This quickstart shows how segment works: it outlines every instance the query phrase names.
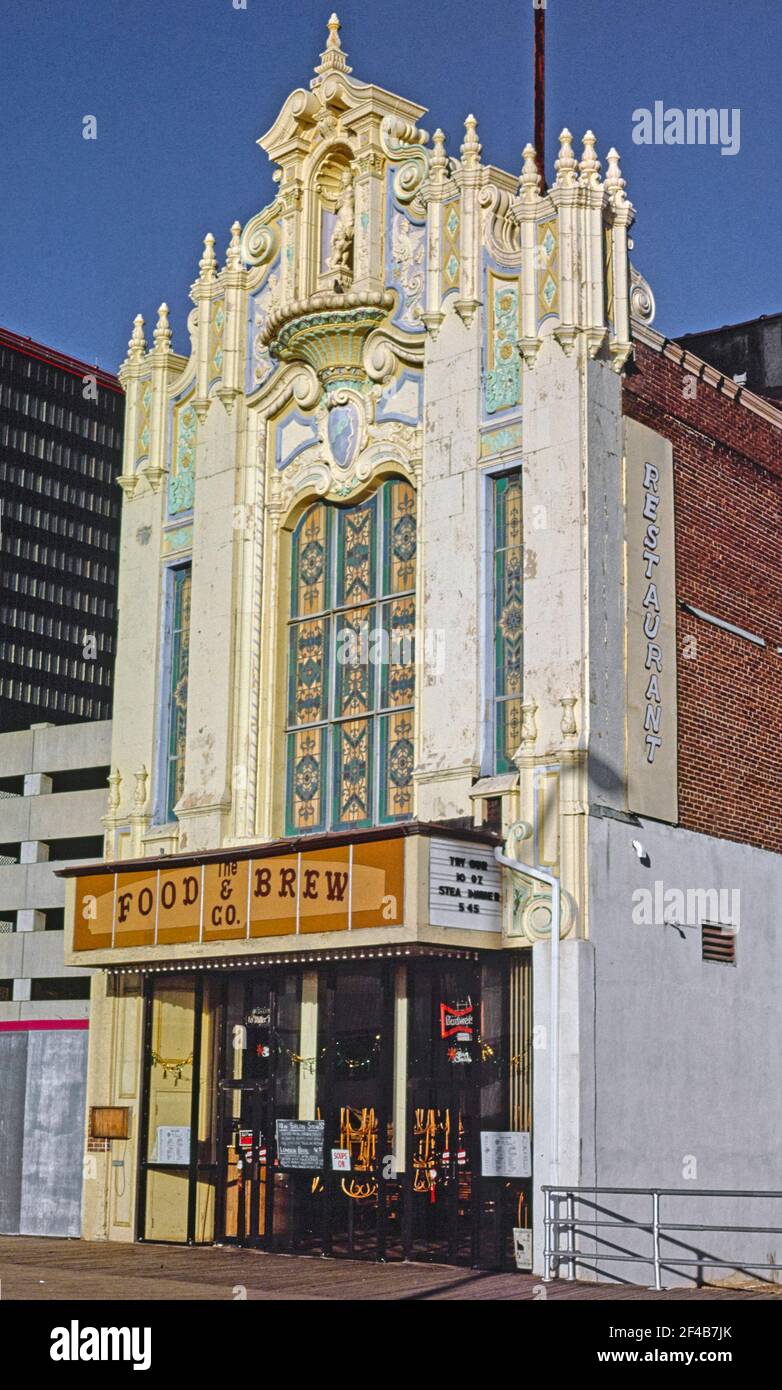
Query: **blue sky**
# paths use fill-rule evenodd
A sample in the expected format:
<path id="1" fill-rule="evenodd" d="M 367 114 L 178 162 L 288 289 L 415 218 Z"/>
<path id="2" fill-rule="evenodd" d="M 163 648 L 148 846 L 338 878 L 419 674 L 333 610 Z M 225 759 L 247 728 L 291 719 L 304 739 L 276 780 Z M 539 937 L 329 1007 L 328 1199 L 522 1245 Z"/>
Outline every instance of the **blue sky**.
<path id="1" fill-rule="evenodd" d="M 307 85 L 324 40 L 330 5 L 312 0 L 246 0 L 245 10 L 227 0 L 7 0 L 0 9 L 2 139 L 0 143 L 0 324 L 113 370 L 122 361 L 134 314 L 143 312 L 149 337 L 159 301 L 169 302 L 176 348 L 185 348 L 188 295 L 207 230 L 215 234 L 221 262 L 233 218 L 244 221 L 273 197 L 270 165 L 254 141 L 270 127 L 289 91 Z M 593 127 L 601 157 L 616 144 L 636 215 L 634 259 L 657 296 L 657 328 L 671 336 L 780 310 L 782 117 L 779 96 L 782 6 L 769 0 L 547 0 L 547 171 L 551 178 L 559 131 L 566 123 L 576 136 Z M 532 1 L 343 0 L 337 6 L 353 73 L 428 106 L 425 128 L 444 127 L 450 150 L 457 154 L 466 113 L 476 114 L 484 159 L 516 173 L 532 129 Z M 717 148 L 633 144 L 633 111 L 660 101 L 668 107 L 740 108 L 740 153 L 724 157 Z M 96 115 L 98 140 L 82 139 L 83 116 Z"/>

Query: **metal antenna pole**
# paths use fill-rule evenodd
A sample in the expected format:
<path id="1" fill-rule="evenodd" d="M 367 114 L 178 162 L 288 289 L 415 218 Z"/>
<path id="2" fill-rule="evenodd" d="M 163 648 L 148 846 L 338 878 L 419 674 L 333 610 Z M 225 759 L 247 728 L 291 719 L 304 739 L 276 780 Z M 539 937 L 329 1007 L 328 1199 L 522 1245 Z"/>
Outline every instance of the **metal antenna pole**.
<path id="1" fill-rule="evenodd" d="M 536 4 L 534 10 L 534 142 L 537 166 L 540 178 L 541 192 L 546 191 L 545 166 L 545 26 L 546 0 L 540 4 Z"/>

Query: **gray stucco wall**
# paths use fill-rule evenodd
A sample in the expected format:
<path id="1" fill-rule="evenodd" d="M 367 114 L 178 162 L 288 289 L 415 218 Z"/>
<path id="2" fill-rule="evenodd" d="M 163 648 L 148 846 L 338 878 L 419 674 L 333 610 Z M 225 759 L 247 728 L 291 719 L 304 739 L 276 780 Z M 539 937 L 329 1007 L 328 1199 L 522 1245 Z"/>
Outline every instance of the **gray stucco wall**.
<path id="1" fill-rule="evenodd" d="M 594 948 L 594 1040 L 581 1033 L 585 1054 L 594 1051 L 594 1117 L 582 1133 L 581 1181 L 605 1185 L 704 1189 L 782 1189 L 782 1008 L 782 925 L 782 856 L 649 822 L 639 826 L 589 817 L 590 938 Z M 721 889 L 738 891 L 739 924 L 735 966 L 702 961 L 700 925 L 638 925 L 633 922 L 634 890 L 653 890 L 656 880 L 669 889 Z M 753 1261 L 782 1263 L 782 1236 L 678 1233 L 681 1259 L 704 1253 L 701 1274 L 725 1280 Z M 684 1200 L 663 1199 L 662 1220 L 782 1226 L 782 1201 Z M 649 1268 L 605 1263 L 607 1272 L 650 1283 Z M 736 1269 L 710 1269 L 708 1255 L 734 1260 Z M 678 1283 L 697 1274 L 667 1271 L 665 1283 Z M 649 855 L 645 866 L 632 848 L 637 839 Z M 626 1199 L 612 1199 L 611 1211 L 630 1210 Z M 646 1221 L 652 1206 L 647 1199 L 635 1213 Z M 673 1244 L 665 1242 L 662 1250 L 674 1255 Z M 649 1237 L 636 1237 L 648 1252 Z"/>

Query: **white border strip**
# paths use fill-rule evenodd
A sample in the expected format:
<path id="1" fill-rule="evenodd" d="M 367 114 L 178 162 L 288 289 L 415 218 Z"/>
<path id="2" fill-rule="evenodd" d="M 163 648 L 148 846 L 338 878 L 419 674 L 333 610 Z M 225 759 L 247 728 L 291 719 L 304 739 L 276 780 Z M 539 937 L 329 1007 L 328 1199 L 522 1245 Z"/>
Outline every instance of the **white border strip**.
<path id="1" fill-rule="evenodd" d="M 246 931 L 246 939 L 250 940 L 250 922 L 251 896 L 253 865 L 254 861 L 250 859 L 247 860 L 248 874 L 246 913 L 247 918 Z"/>
<path id="2" fill-rule="evenodd" d="M 714 626 L 743 638 L 762 648 L 766 647 L 765 639 L 749 632 L 723 619 L 718 618 L 699 609 L 687 602 L 681 600 L 680 605 L 683 611 L 687 612 Z"/>

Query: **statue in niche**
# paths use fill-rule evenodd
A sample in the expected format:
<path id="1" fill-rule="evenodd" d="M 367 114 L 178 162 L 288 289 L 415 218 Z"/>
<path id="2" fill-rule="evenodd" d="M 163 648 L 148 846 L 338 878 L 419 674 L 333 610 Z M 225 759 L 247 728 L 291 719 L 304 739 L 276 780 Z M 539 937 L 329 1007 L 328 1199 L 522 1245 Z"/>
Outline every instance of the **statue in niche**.
<path id="1" fill-rule="evenodd" d="M 328 270 L 336 275 L 339 283 L 334 287 L 341 289 L 343 284 L 349 284 L 352 279 L 352 260 L 355 218 L 355 196 L 351 174 L 348 170 L 343 170 L 340 181 L 340 190 L 336 203 L 336 215 L 332 231 L 329 252 Z"/>

